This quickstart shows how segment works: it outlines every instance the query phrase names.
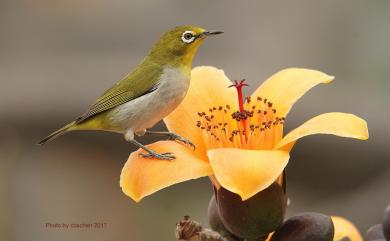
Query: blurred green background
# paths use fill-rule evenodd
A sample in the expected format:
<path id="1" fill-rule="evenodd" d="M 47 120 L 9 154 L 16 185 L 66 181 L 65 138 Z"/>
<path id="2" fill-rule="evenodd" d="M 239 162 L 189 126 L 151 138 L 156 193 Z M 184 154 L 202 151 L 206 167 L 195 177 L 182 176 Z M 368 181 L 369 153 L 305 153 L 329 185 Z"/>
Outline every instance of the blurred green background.
<path id="1" fill-rule="evenodd" d="M 327 136 L 314 136 L 303 139 L 294 148 L 288 170 L 288 190 L 291 200 L 288 215 L 305 211 L 313 211 L 344 216 L 350 219 L 364 232 L 371 225 L 381 221 L 383 208 L 390 203 L 390 127 L 389 123 L 390 115 L 390 0 L 367 1 L 363 0 L 299 1 L 173 1 L 78 0 L 0 0 L 0 194 L 0 240 L 9 241 L 40 240 L 127 240 L 136 241 L 159 240 L 174 240 L 173 232 L 176 222 L 186 213 L 202 223 L 207 224 L 206 210 L 212 192 L 207 178 L 176 185 L 144 199 L 140 204 L 136 204 L 122 193 L 118 183 L 121 169 L 133 147 L 119 135 L 107 133 L 71 133 L 43 147 L 34 145 L 40 138 L 84 112 L 93 100 L 135 66 L 162 33 L 173 26 L 185 24 L 199 25 L 211 30 L 224 30 L 225 34 L 204 42 L 193 65 L 212 65 L 223 69 L 231 79 L 248 79 L 251 91 L 268 76 L 285 67 L 303 67 L 321 70 L 337 77 L 331 85 L 322 85 L 309 92 L 293 109 L 287 120 L 287 131 L 317 114 L 333 111 L 351 112 L 367 120 L 371 138 L 366 142 Z M 104 229 L 57 230 L 45 228 L 45 222 L 58 223 L 83 223 L 106 222 L 109 226 Z M 142 138 L 142 143 L 150 143 L 154 139 Z M 162 123 L 155 129 L 164 129 Z"/>

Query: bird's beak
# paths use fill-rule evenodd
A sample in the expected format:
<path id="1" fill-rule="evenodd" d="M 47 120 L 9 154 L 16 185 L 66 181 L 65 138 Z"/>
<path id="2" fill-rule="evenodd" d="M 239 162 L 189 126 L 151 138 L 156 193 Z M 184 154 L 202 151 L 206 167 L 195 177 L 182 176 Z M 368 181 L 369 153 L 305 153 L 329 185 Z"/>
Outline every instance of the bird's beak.
<path id="1" fill-rule="evenodd" d="M 224 33 L 225 32 L 220 31 L 216 31 L 210 32 L 211 31 L 206 31 L 202 33 L 199 35 L 199 38 L 205 38 L 212 35 L 216 35 Z"/>

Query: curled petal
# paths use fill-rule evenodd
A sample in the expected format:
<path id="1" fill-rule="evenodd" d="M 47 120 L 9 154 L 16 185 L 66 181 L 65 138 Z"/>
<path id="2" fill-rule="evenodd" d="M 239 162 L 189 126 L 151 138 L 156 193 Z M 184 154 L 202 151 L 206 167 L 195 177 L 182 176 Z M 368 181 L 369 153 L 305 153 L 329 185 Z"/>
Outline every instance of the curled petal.
<path id="1" fill-rule="evenodd" d="M 259 97 L 263 97 L 274 103 L 275 107 L 277 110 L 277 115 L 281 117 L 285 117 L 295 102 L 305 94 L 308 90 L 317 85 L 321 83 L 328 83 L 332 81 L 334 77 L 315 70 L 296 68 L 288 68 L 290 69 L 285 69 L 275 74 L 265 81 L 252 95 L 253 98 Z"/>
<path id="2" fill-rule="evenodd" d="M 207 153 L 215 176 L 218 181 L 224 188 L 241 196 L 244 201 L 271 185 L 280 175 L 288 163 L 289 153 L 285 151 L 277 150 L 249 150 L 230 148 L 211 149 Z"/>
<path id="3" fill-rule="evenodd" d="M 213 67 L 203 66 L 194 68 L 191 73 L 191 78 L 189 90 L 185 98 L 179 106 L 168 116 L 163 120 L 169 130 L 189 139 L 197 146 L 196 153 L 206 159 L 206 146 L 204 142 L 202 133 L 196 125 L 199 119 L 198 112 L 207 112 L 209 108 L 230 105 L 232 109 L 237 109 L 236 97 L 236 93 L 234 89 L 228 87 L 233 83 L 225 76 L 224 71 Z"/>
<path id="4" fill-rule="evenodd" d="M 357 229 L 351 222 L 344 218 L 336 216 L 331 216 L 334 226 L 334 241 L 341 241 L 345 239 L 347 240 L 354 241 L 363 241 L 363 239 L 361 235 Z"/>
<path id="5" fill-rule="evenodd" d="M 207 160 L 200 159 L 193 154 L 194 152 L 189 148 L 183 145 L 173 141 L 160 141 L 147 146 L 158 153 L 172 152 L 176 159 L 171 161 L 145 158 L 141 157 L 139 154 L 145 152 L 141 149 L 131 154 L 122 170 L 120 178 L 120 185 L 124 193 L 133 199 L 134 201 L 139 202 L 142 198 L 168 186 L 181 182 L 205 176 L 208 176 L 212 174 L 211 168 Z"/>
<path id="6" fill-rule="evenodd" d="M 276 145 L 274 149 L 279 149 L 305 136 L 316 134 L 331 134 L 339 136 L 344 137 L 354 138 L 364 140 L 368 139 L 368 130 L 366 121 L 354 115 L 345 113 L 334 112 L 332 113 L 328 113 L 322 114 L 311 119 L 306 122 L 289 133 Z"/>

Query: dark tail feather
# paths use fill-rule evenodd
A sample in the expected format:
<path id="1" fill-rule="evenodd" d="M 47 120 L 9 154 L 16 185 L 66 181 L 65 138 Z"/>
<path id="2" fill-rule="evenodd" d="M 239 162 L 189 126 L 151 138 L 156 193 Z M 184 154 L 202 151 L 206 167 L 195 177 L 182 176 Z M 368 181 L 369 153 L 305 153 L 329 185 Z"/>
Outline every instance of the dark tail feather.
<path id="1" fill-rule="evenodd" d="M 56 131 L 52 133 L 48 136 L 43 139 L 39 142 L 36 144 L 40 145 L 44 145 L 47 142 L 52 140 L 58 137 L 68 131 L 70 127 L 71 127 L 76 123 L 74 122 L 73 122 L 69 124 Z"/>

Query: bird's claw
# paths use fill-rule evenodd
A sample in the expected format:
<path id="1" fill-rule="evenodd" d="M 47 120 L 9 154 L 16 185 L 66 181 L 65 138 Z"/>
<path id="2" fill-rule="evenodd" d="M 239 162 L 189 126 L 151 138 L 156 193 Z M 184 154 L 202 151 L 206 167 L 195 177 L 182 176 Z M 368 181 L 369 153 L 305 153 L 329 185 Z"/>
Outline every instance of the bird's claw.
<path id="1" fill-rule="evenodd" d="M 177 158 L 172 154 L 174 153 L 168 152 L 165 153 L 145 153 L 147 154 L 143 153 L 140 153 L 139 155 L 145 158 L 148 158 L 153 159 L 153 158 L 161 160 L 173 160 Z"/>
<path id="2" fill-rule="evenodd" d="M 172 133 L 171 134 L 169 139 L 172 140 L 174 140 L 182 143 L 189 146 L 195 151 L 196 147 L 192 142 L 187 139 L 184 138 L 176 134 Z"/>

